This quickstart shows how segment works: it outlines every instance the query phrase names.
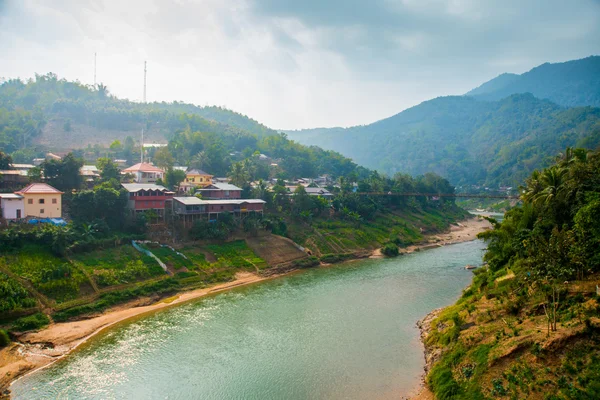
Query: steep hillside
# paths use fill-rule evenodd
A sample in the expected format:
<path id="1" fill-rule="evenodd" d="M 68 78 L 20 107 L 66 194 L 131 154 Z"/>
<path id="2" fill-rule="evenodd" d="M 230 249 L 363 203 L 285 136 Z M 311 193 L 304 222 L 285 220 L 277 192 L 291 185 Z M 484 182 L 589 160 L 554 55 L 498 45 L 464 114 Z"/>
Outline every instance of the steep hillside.
<path id="1" fill-rule="evenodd" d="M 401 172 L 417 175 L 432 171 L 446 177 L 455 184 L 503 184 L 515 186 L 535 169 L 546 165 L 554 155 L 567 146 L 583 146 L 591 148 L 600 145 L 600 109 L 588 107 L 567 109 L 545 100 L 540 100 L 529 94 L 518 94 L 496 102 L 479 101 L 472 97 L 458 96 L 443 97 L 428 101 L 388 118 L 369 125 L 343 129 L 296 131 L 287 132 L 290 138 L 307 145 L 315 145 L 338 151 L 360 164 L 391 174 Z"/>
<path id="2" fill-rule="evenodd" d="M 498 100 L 517 93 L 531 93 L 537 98 L 550 100 L 557 104 L 570 107 L 579 106 L 589 106 L 600 107 L 600 56 L 591 56 L 586 58 L 562 63 L 545 63 L 521 75 L 503 74 L 467 93 L 466 96 L 473 96 L 483 100 Z"/>
<path id="3" fill-rule="evenodd" d="M 218 107 L 201 107 L 180 102 L 166 103 L 137 103 L 117 98 L 109 94 L 109 89 L 101 84 L 94 88 L 80 83 L 58 79 L 56 75 L 50 73 L 45 75 L 37 75 L 35 79 L 25 82 L 18 80 L 10 80 L 0 84 L 0 111 L 9 112 L 19 111 L 31 114 L 35 120 L 35 130 L 24 128 L 24 132 L 9 132 L 8 134 L 32 139 L 32 143 L 48 145 L 56 149 L 72 149 L 75 142 L 79 148 L 88 144 L 109 144 L 116 139 L 122 140 L 128 136 L 138 137 L 144 127 L 148 141 L 165 142 L 172 133 L 190 126 L 194 130 L 216 133 L 250 134 L 262 137 L 276 134 L 277 132 L 243 115 Z"/>

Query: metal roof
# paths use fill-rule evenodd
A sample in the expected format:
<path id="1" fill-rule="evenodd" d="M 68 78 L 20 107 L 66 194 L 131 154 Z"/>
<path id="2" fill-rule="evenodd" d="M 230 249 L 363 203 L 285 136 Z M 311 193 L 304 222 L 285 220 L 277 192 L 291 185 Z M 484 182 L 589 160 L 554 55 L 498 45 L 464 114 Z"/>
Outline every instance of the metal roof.
<path id="1" fill-rule="evenodd" d="M 161 169 L 155 166 L 148 163 L 139 163 L 127 168 L 122 171 L 123 172 L 127 173 L 128 172 L 152 172 L 163 173 L 165 172 Z"/>
<path id="2" fill-rule="evenodd" d="M 253 204 L 262 204 L 267 203 L 261 199 L 246 199 L 224 200 L 203 200 L 193 196 L 187 197 L 174 197 L 173 200 L 178 201 L 185 205 L 218 205 L 235 204 L 239 205 L 244 203 Z"/>
<path id="3" fill-rule="evenodd" d="M 200 169 L 190 169 L 186 171 L 186 175 L 203 175 L 210 176 L 214 176 Z"/>
<path id="4" fill-rule="evenodd" d="M 162 186 L 154 184 L 146 183 L 134 183 L 130 184 L 122 184 L 123 187 L 129 192 L 137 192 L 142 190 L 161 191 L 170 192 L 168 189 Z"/>
<path id="5" fill-rule="evenodd" d="M 22 196 L 17 194 L 11 193 L 0 193 L 0 198 L 5 199 L 21 199 L 24 197 Z"/>
<path id="6" fill-rule="evenodd" d="M 237 190 L 241 191 L 242 189 L 232 184 L 226 183 L 222 183 L 218 182 L 220 183 L 213 183 L 207 187 L 205 188 L 198 189 L 199 191 L 202 190 L 228 190 L 232 191 Z"/>

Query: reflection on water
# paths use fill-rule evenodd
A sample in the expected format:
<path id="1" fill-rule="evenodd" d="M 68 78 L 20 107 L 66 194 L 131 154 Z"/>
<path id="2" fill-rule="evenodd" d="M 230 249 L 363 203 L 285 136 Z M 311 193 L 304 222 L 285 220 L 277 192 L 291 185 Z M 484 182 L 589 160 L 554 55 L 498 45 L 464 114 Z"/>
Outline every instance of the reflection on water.
<path id="1" fill-rule="evenodd" d="M 470 282 L 472 273 L 464 269 L 465 264 L 480 264 L 484 244 L 480 240 L 443 247 L 392 259 L 368 260 L 327 268 L 317 269 L 229 292 L 161 312 L 116 328 L 54 365 L 17 382 L 11 388 L 15 399 L 336 399 L 395 398 L 406 395 L 418 385 L 423 365 L 422 347 L 419 342 L 416 321 L 432 310 L 451 303 Z"/>

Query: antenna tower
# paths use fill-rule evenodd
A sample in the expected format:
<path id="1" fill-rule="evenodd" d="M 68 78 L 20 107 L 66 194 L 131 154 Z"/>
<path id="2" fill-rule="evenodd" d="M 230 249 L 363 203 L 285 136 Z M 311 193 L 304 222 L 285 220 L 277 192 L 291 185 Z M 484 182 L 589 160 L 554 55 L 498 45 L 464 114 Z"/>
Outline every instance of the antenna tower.
<path id="1" fill-rule="evenodd" d="M 97 63 L 96 64 L 97 58 L 97 54 L 95 51 L 94 56 L 94 87 L 96 87 L 96 71 L 97 71 L 96 67 Z"/>
<path id="2" fill-rule="evenodd" d="M 146 60 L 144 63 L 144 80 L 143 97 L 143 103 L 146 103 L 146 77 L 147 73 L 146 64 Z"/>

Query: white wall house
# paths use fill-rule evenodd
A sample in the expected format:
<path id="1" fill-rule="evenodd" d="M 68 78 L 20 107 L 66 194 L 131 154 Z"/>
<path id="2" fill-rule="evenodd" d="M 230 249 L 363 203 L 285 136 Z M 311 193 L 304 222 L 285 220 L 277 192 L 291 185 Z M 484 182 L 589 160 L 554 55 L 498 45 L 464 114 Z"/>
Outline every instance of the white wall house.
<path id="1" fill-rule="evenodd" d="M 25 208 L 23 196 L 17 194 L 11 193 L 0 193 L 0 202 L 1 216 L 3 219 L 10 220 L 23 218 L 25 217 L 24 206 Z"/>

